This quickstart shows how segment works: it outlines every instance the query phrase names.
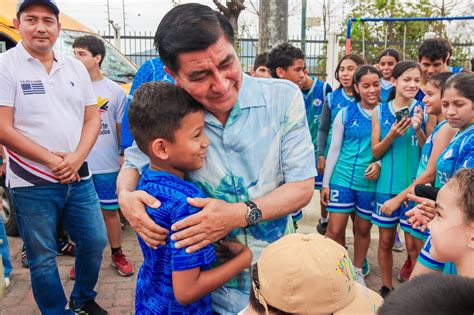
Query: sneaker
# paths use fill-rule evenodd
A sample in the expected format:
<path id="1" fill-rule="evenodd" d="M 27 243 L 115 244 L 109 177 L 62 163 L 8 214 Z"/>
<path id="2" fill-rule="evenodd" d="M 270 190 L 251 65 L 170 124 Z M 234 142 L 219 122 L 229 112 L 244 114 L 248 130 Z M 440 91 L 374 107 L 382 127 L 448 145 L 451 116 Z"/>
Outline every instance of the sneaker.
<path id="1" fill-rule="evenodd" d="M 69 276 L 69 277 L 71 280 L 75 280 L 75 266 L 73 266 L 70 271 Z"/>
<path id="2" fill-rule="evenodd" d="M 366 287 L 365 280 L 364 281 L 364 276 L 362 268 L 360 268 L 354 267 L 354 270 L 356 278 L 355 281 L 362 285 Z"/>
<path id="3" fill-rule="evenodd" d="M 364 278 L 368 276 L 369 275 L 371 270 L 370 271 L 370 266 L 368 262 L 367 258 L 365 258 L 362 266 L 362 270 L 363 272 Z"/>
<path id="4" fill-rule="evenodd" d="M 23 245 L 21 253 L 21 263 L 24 268 L 29 268 L 29 264 L 27 256 L 26 251 L 25 245 Z"/>
<path id="5" fill-rule="evenodd" d="M 111 265 L 116 268 L 118 273 L 122 276 L 129 276 L 133 274 L 134 272 L 132 263 L 131 263 L 122 251 L 120 248 L 114 255 L 110 256 L 112 260 Z"/>
<path id="6" fill-rule="evenodd" d="M 58 256 L 62 256 L 65 255 L 74 257 L 75 256 L 75 252 L 76 246 L 67 240 L 66 241 L 58 240 Z"/>
<path id="7" fill-rule="evenodd" d="M 391 289 L 386 286 L 382 286 L 380 290 L 379 291 L 379 292 L 383 299 L 385 299 L 393 290 L 393 288 Z"/>
<path id="8" fill-rule="evenodd" d="M 399 232 L 397 230 L 395 240 L 393 245 L 392 250 L 398 252 L 402 252 L 404 248 L 403 245 L 403 244 L 399 236 Z"/>
<path id="9" fill-rule="evenodd" d="M 400 282 L 404 282 L 409 280 L 411 273 L 413 269 L 412 263 L 409 257 L 408 256 L 403 266 L 400 270 L 399 275 L 398 273 L 397 278 Z"/>
<path id="10" fill-rule="evenodd" d="M 10 281 L 9 277 L 5 277 L 4 279 L 5 285 L 5 289 L 7 289 L 10 285 L 11 282 Z"/>
<path id="11" fill-rule="evenodd" d="M 324 235 L 325 235 L 327 229 L 328 223 L 328 221 L 324 222 L 320 221 L 322 220 L 320 218 L 317 226 L 316 229 L 319 234 Z"/>
<path id="12" fill-rule="evenodd" d="M 96 315 L 108 314 L 108 312 L 97 304 L 94 300 L 90 300 L 86 302 L 83 306 L 79 307 L 76 306 L 72 300 L 70 300 L 69 304 L 69 308 L 74 312 L 77 314 L 81 314 Z"/>

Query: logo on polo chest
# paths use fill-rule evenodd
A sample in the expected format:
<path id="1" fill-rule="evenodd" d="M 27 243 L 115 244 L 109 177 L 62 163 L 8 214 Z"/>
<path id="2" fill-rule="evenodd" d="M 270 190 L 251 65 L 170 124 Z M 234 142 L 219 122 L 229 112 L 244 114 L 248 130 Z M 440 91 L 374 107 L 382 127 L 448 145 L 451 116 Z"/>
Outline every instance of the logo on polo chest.
<path id="1" fill-rule="evenodd" d="M 23 94 L 24 95 L 34 95 L 45 94 L 45 89 L 42 81 L 40 80 L 21 80 L 20 83 Z"/>

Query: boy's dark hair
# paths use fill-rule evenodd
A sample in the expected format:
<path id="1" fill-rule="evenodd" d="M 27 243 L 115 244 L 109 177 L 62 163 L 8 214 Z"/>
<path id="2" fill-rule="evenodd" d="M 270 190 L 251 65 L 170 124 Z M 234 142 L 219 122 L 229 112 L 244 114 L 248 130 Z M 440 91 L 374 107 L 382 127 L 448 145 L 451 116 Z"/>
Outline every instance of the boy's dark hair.
<path id="1" fill-rule="evenodd" d="M 438 73 L 431 77 L 431 78 L 428 82 L 435 87 L 440 90 L 442 90 L 446 82 L 450 77 L 454 75 L 454 73 L 452 72 L 441 72 L 443 73 Z"/>
<path id="2" fill-rule="evenodd" d="M 396 49 L 392 48 L 388 48 L 384 50 L 383 50 L 379 57 L 379 61 L 380 61 L 382 57 L 387 56 L 391 56 L 395 58 L 397 63 L 398 62 L 400 61 L 400 55 L 398 51 Z"/>
<path id="3" fill-rule="evenodd" d="M 403 61 L 396 64 L 392 72 L 392 78 L 397 79 L 407 71 L 415 68 L 419 70 L 421 75 L 421 68 L 419 64 L 417 62 L 409 60 L 410 61 Z M 396 94 L 396 90 L 397 89 L 393 88 L 387 100 L 387 102 L 392 100 L 395 98 Z"/>
<path id="4" fill-rule="evenodd" d="M 358 66 L 360 66 L 366 63 L 364 59 L 360 56 L 356 54 L 348 54 L 341 58 L 338 63 L 335 72 L 335 77 L 338 82 L 340 82 L 339 79 L 339 75 L 338 73 L 340 69 L 341 65 L 344 60 L 350 60 L 354 61 L 357 65 Z M 342 84 L 340 84 L 338 88 L 339 89 L 343 88 L 342 87 Z"/>
<path id="5" fill-rule="evenodd" d="M 142 85 L 135 91 L 129 110 L 129 122 L 130 130 L 140 150 L 148 154 L 148 146 L 150 142 L 157 138 L 161 138 L 174 143 L 174 132 L 181 127 L 181 120 L 189 113 L 196 112 L 203 109 L 200 103 L 195 100 L 184 90 L 174 85 L 164 82 L 149 82 Z"/>
<path id="6" fill-rule="evenodd" d="M 359 93 L 355 90 L 355 85 L 360 83 L 360 81 L 364 75 L 371 73 L 375 74 L 380 78 L 381 78 L 381 74 L 380 73 L 374 66 L 366 64 L 359 67 L 354 74 L 352 88 L 353 96 L 357 102 L 361 102 L 361 97 Z"/>
<path id="7" fill-rule="evenodd" d="M 300 59 L 304 60 L 305 56 L 302 51 L 302 50 L 287 43 L 283 43 L 273 48 L 269 54 L 269 58 L 268 65 L 271 74 L 273 78 L 278 78 L 276 70 L 279 66 L 285 70 L 293 64 L 296 60 Z"/>
<path id="8" fill-rule="evenodd" d="M 449 88 L 453 88 L 457 90 L 459 94 L 473 102 L 474 102 L 474 75 L 466 73 L 457 73 L 449 78 L 446 82 L 442 89 L 441 95 L 443 96 L 445 90 Z"/>
<path id="9" fill-rule="evenodd" d="M 448 275 L 431 273 L 419 276 L 401 285 L 401 287 L 394 291 L 385 299 L 384 303 L 378 310 L 378 315 L 430 314 L 433 315 L 450 314 L 454 314 L 458 315 L 467 314 L 472 315 L 474 311 L 474 279 L 455 275 Z"/>
<path id="10" fill-rule="evenodd" d="M 99 67 L 100 67 L 105 58 L 106 50 L 104 43 L 101 39 L 95 36 L 91 35 L 85 35 L 75 39 L 72 46 L 74 48 L 80 48 L 88 50 L 92 55 L 94 57 L 95 57 L 100 54 L 101 58 L 101 59 L 99 63 Z"/>
<path id="11" fill-rule="evenodd" d="M 430 38 L 432 39 L 427 39 L 423 42 L 419 48 L 418 53 L 418 61 L 420 61 L 423 57 L 427 58 L 432 62 L 439 59 L 442 59 L 442 61 L 447 63 L 451 53 L 453 53 L 449 51 L 452 51 L 450 43 L 446 39 L 438 38 Z"/>
<path id="12" fill-rule="evenodd" d="M 269 54 L 268 52 L 264 52 L 260 54 L 258 54 L 255 58 L 253 68 L 254 71 L 256 71 L 258 67 L 262 66 L 267 67 L 268 67 L 269 59 Z"/>
<path id="13" fill-rule="evenodd" d="M 154 46 L 158 50 L 160 57 L 163 62 L 172 72 L 177 73 L 180 66 L 177 60 L 180 53 L 204 50 L 218 41 L 221 36 L 225 37 L 229 43 L 233 44 L 234 40 L 234 31 L 228 19 L 220 13 L 207 6 L 195 3 L 190 3 L 179 5 L 170 10 L 163 18 L 160 23 L 155 34 L 154 41 Z"/>
<path id="14" fill-rule="evenodd" d="M 249 302 L 251 306 L 256 312 L 260 314 L 264 314 L 265 312 L 265 307 L 261 304 L 260 303 L 256 297 L 253 289 L 251 287 L 250 291 L 250 295 Z M 251 280 L 256 286 L 258 290 L 260 287 L 259 279 L 258 274 L 258 266 L 256 262 L 252 267 L 251 276 Z M 291 314 L 273 307 L 271 305 L 267 305 L 269 313 L 275 314 L 278 315 L 291 315 Z"/>

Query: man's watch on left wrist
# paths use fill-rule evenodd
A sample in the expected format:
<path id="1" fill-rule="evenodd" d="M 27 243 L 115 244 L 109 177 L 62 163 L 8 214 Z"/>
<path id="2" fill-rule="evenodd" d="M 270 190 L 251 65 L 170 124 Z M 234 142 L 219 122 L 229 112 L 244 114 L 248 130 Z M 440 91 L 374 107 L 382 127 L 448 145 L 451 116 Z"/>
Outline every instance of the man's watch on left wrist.
<path id="1" fill-rule="evenodd" d="M 259 223 L 262 219 L 262 212 L 254 202 L 249 200 L 249 201 L 244 202 L 247 207 L 247 213 L 245 218 L 247 222 L 247 227 L 250 227 L 255 225 Z"/>

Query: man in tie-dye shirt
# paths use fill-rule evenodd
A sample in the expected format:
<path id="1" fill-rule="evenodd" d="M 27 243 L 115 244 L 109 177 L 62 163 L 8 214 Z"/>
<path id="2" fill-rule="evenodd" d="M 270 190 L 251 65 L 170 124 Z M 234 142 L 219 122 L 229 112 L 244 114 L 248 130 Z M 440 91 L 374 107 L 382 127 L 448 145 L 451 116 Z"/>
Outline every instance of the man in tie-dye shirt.
<path id="1" fill-rule="evenodd" d="M 175 7 L 162 19 L 155 36 L 155 41 L 166 70 L 173 78 L 177 85 L 185 90 L 205 108 L 205 131 L 211 143 L 208 149 L 205 166 L 189 174 L 189 179 L 199 186 L 208 197 L 188 200 L 191 205 L 203 210 L 175 224 L 172 228 L 175 232 L 172 239 L 178 247 L 187 247 L 187 251 L 193 252 L 228 235 L 247 245 L 252 250 L 255 261 L 266 246 L 294 230 L 289 214 L 303 207 L 311 200 L 316 172 L 313 147 L 306 117 L 303 97 L 298 87 L 292 83 L 281 80 L 253 78 L 244 74 L 233 45 L 234 40 L 232 27 L 226 17 L 206 6 L 198 4 L 186 4 Z M 140 169 L 149 163 L 147 157 L 134 145 L 125 151 L 126 160 L 118 180 L 118 191 L 121 208 L 135 230 L 149 246 L 155 247 L 168 241 L 167 231 L 158 226 L 146 215 L 143 203 L 156 208 L 160 203 L 142 191 L 135 191 Z M 250 272 L 245 272 L 212 294 L 213 311 L 222 314 L 236 314 L 247 305 L 250 286 Z"/>

